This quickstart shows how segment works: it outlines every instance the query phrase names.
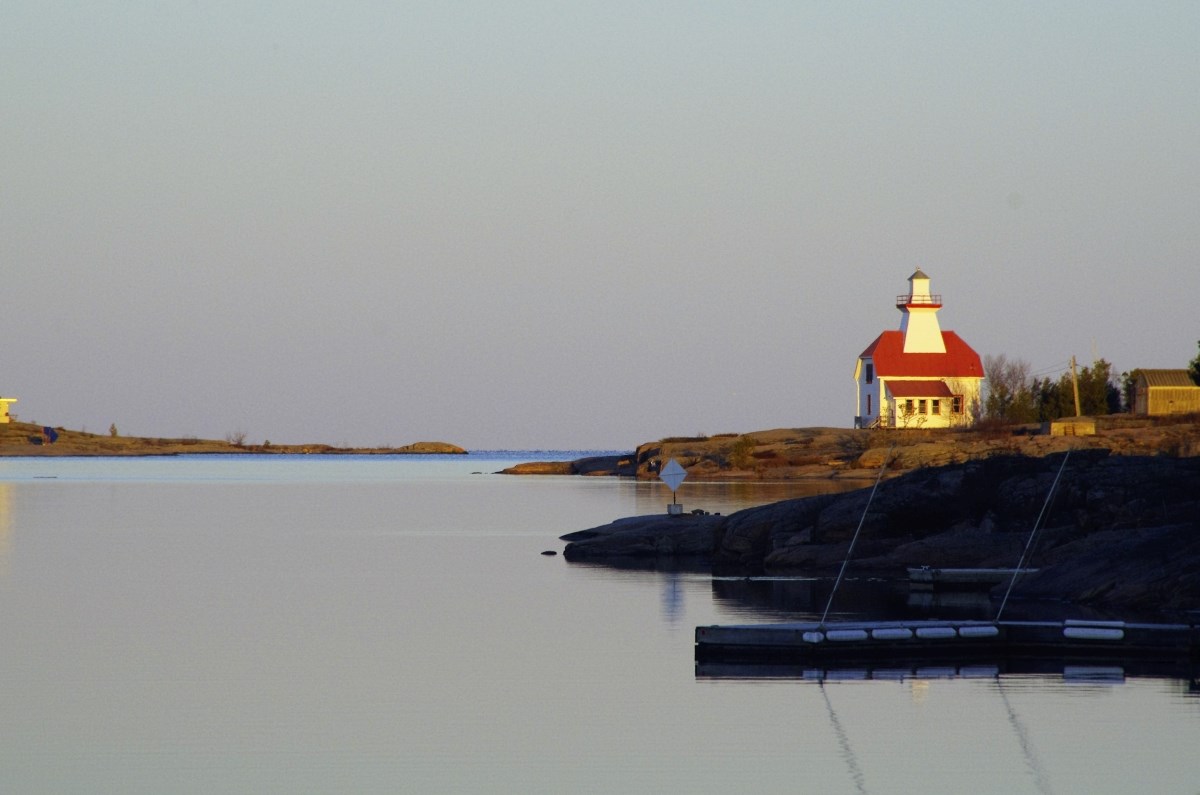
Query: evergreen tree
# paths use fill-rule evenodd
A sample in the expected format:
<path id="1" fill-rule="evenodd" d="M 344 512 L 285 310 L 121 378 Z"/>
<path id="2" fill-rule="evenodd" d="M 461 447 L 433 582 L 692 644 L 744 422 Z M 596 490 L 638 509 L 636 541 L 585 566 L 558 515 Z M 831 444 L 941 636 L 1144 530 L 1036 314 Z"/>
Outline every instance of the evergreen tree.
<path id="1" fill-rule="evenodd" d="M 1035 422 L 1038 418 L 1037 406 L 1032 392 L 1028 384 L 1023 384 L 1016 394 L 1009 408 L 1008 417 L 1009 421 L 1021 424 Z"/>
<path id="2" fill-rule="evenodd" d="M 1052 381 L 1048 377 L 1034 383 L 1034 397 L 1037 408 L 1038 420 L 1047 421 L 1074 414 L 1073 405 L 1073 397 L 1065 397 L 1071 393 L 1071 386 L 1069 376 L 1065 376 L 1057 382 Z"/>
<path id="3" fill-rule="evenodd" d="M 1075 387 L 1070 371 L 1063 373 L 1058 380 L 1029 378 L 1030 364 L 1021 360 L 1009 360 L 1003 355 L 985 357 L 984 362 L 987 375 L 987 392 L 984 403 L 984 417 L 1011 423 L 1046 421 L 1076 416 Z M 1103 359 L 1099 359 L 1078 373 L 1079 413 L 1085 417 L 1119 413 L 1122 409 L 1122 392 L 1113 381 L 1112 365 Z M 1127 393 L 1132 395 L 1132 387 L 1126 386 Z"/>
<path id="4" fill-rule="evenodd" d="M 1098 359 L 1089 367 L 1083 368 L 1079 375 L 1080 409 L 1083 416 L 1095 416 L 1111 414 L 1120 410 L 1120 393 L 1112 383 L 1112 366 L 1105 359 Z"/>
<path id="5" fill-rule="evenodd" d="M 1136 390 L 1137 380 L 1141 373 L 1141 369 L 1135 369 L 1121 374 L 1122 394 L 1123 398 L 1122 405 L 1122 410 L 1129 413 L 1133 413 L 1136 401 Z"/>
<path id="6" fill-rule="evenodd" d="M 1102 358 L 1078 372 L 1079 412 L 1082 416 L 1106 415 L 1121 411 L 1121 393 L 1112 382 L 1111 365 Z M 1076 415 L 1075 388 L 1070 372 L 1065 372 L 1055 384 L 1048 379 L 1035 385 L 1034 391 L 1040 420 L 1047 421 Z"/>

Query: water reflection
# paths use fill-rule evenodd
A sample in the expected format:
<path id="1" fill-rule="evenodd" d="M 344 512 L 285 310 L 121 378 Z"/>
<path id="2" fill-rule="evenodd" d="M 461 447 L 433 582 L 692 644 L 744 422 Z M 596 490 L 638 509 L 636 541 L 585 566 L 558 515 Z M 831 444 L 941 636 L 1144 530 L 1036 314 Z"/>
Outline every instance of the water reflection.
<path id="1" fill-rule="evenodd" d="M 1186 747 L 1157 732 L 1154 741 L 1139 739 L 1141 752 L 1135 761 L 1127 756 L 1131 726 L 1175 721 L 1175 730 L 1187 726 L 1195 710 L 1163 713 L 1151 694 L 1182 692 L 1188 706 L 1200 707 L 1195 671 L 1172 674 L 1130 666 L 1077 666 L 1060 663 L 1056 670 L 1026 671 L 1017 666 L 1000 663 L 965 666 L 930 666 L 829 669 L 698 665 L 697 680 L 741 680 L 755 684 L 743 691 L 748 697 L 761 686 L 790 687 L 792 709 L 804 722 L 807 746 L 823 746 L 828 760 L 821 789 L 844 791 L 1034 791 L 1130 791 L 1131 779 L 1154 791 L 1191 791 L 1186 762 L 1178 767 L 1179 775 L 1156 768 L 1153 756 L 1169 759 Z M 934 727 L 941 729 L 938 744 L 930 747 L 917 735 Z M 981 765 L 990 771 L 986 779 L 979 778 Z"/>
<path id="2" fill-rule="evenodd" d="M 702 510 L 714 514 L 727 514 L 750 507 L 791 499 L 852 491 L 862 488 L 862 483 L 821 479 L 817 480 L 765 482 L 761 481 L 707 482 L 685 481 L 676 494 L 678 502 L 684 506 L 684 511 Z M 665 513 L 672 500 L 672 493 L 666 485 L 658 481 L 625 481 L 636 490 L 635 505 L 637 515 Z"/>
<path id="3" fill-rule="evenodd" d="M 835 710 L 822 680 L 820 684 L 820 691 L 823 697 L 831 726 L 837 739 L 841 757 L 845 762 L 856 791 L 863 793 L 867 792 L 865 781 L 865 777 L 857 756 L 851 746 L 848 735 L 841 722 Z"/>
<path id="4" fill-rule="evenodd" d="M 1164 661 L 1131 659 L 1107 664 L 1083 665 L 1069 659 L 1013 657 L 958 664 L 940 660 L 895 662 L 883 660 L 872 664 L 824 667 L 807 664 L 697 662 L 695 668 L 696 679 L 763 681 L 792 680 L 803 683 L 889 681 L 920 683 L 932 680 L 990 680 L 1042 685 L 1112 687 L 1135 681 L 1159 682 L 1180 695 L 1200 700 L 1200 666 L 1191 661 Z M 918 689 L 925 685 L 913 684 Z"/>
<path id="5" fill-rule="evenodd" d="M 5 576 L 9 573 L 12 521 L 12 503 L 13 495 L 11 483 L 0 481 L 0 576 Z"/>
<path id="6" fill-rule="evenodd" d="M 811 620 L 818 619 L 830 597 L 834 582 L 832 577 L 772 576 L 719 577 L 712 577 L 713 600 L 733 614 L 776 619 Z M 867 615 L 881 619 L 911 617 L 906 601 L 907 584 L 899 581 L 874 578 L 847 578 L 841 583 L 830 616 Z"/>
<path id="7" fill-rule="evenodd" d="M 684 591 L 678 572 L 670 572 L 665 575 L 662 598 L 662 612 L 665 623 L 669 626 L 674 627 L 680 624 L 684 615 Z"/>
<path id="8" fill-rule="evenodd" d="M 997 689 L 1003 702 L 1008 721 L 1016 737 L 1027 766 L 1033 776 L 1035 784 L 1039 793 L 1050 793 L 1050 788 L 1048 778 L 1044 767 L 1032 743 L 1028 729 L 1024 722 L 1017 714 L 1009 698 L 1003 685 L 1004 680 L 997 678 L 998 685 Z"/>
<path id="9" fill-rule="evenodd" d="M 943 591 L 909 590 L 906 600 L 908 607 L 915 611 L 944 614 L 951 612 L 959 613 L 966 617 L 992 618 L 997 611 L 988 592 L 974 591 Z"/>

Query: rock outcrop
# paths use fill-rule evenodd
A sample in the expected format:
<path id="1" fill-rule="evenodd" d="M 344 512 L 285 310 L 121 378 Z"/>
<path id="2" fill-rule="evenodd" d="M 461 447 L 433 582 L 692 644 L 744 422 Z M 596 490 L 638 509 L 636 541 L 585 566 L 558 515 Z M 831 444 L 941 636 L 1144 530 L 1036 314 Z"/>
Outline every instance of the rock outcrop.
<path id="1" fill-rule="evenodd" d="M 843 494 L 789 500 L 740 511 L 728 516 L 636 517 L 565 536 L 567 560 L 701 555 L 715 567 L 731 567 L 750 571 L 828 573 L 840 566 L 853 535 L 861 527 L 852 563 L 855 570 L 901 575 L 907 567 L 1011 567 L 1017 563 L 1036 524 L 1039 529 L 1025 564 L 1041 571 L 1020 581 L 1018 594 L 1091 604 L 1156 609 L 1200 609 L 1200 458 L 1112 455 L 1106 450 L 1076 450 L 1058 475 L 1065 456 L 1001 456 L 918 470 L 880 484 L 872 497 L 870 487 Z"/>
<path id="2" fill-rule="evenodd" d="M 568 543 L 563 555 L 570 561 L 595 560 L 620 560 L 632 558 L 678 558 L 711 557 L 717 538 L 716 533 L 722 524 L 722 517 L 709 514 L 687 514 L 670 517 L 664 514 L 621 519 L 603 527 L 580 531 L 562 536 Z"/>
<path id="3" fill-rule="evenodd" d="M 630 476 L 634 474 L 632 455 L 598 456 L 586 457 L 572 461 L 550 462 L 530 462 L 518 464 L 503 470 L 498 474 L 530 475 Z"/>
<path id="4" fill-rule="evenodd" d="M 654 480 L 667 461 L 674 459 L 684 467 L 691 480 L 831 481 L 842 487 L 871 486 L 886 461 L 885 480 L 910 471 L 1006 455 L 1021 455 L 1037 458 L 1073 450 L 1104 450 L 1113 455 L 1169 455 L 1173 457 L 1200 456 L 1200 418 L 1193 416 L 1158 418 L 1111 415 L 1089 419 L 1087 427 L 1095 432 L 1085 436 L 1052 435 L 1039 425 L 1006 426 L 970 429 L 905 429 L 785 428 L 741 434 L 668 438 L 640 445 L 628 456 L 524 465 L 503 471 L 507 474 L 611 474 Z"/>
<path id="5" fill-rule="evenodd" d="M 399 454 L 447 454 L 460 455 L 467 454 L 467 450 L 451 443 L 423 441 L 413 443 L 396 448 L 390 448 L 391 452 Z"/>

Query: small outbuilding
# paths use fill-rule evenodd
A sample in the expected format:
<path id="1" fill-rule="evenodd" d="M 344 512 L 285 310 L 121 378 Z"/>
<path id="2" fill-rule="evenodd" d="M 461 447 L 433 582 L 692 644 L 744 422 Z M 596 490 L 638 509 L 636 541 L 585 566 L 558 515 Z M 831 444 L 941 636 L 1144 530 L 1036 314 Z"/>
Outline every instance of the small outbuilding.
<path id="1" fill-rule="evenodd" d="M 1200 413 L 1200 386 L 1193 382 L 1188 371 L 1184 369 L 1144 369 L 1138 371 L 1135 388 L 1134 414 L 1143 416 Z"/>
<path id="2" fill-rule="evenodd" d="M 1092 417 L 1066 417 L 1042 423 L 1042 433 L 1053 436 L 1092 436 L 1096 434 L 1096 420 Z"/>
<path id="3" fill-rule="evenodd" d="M 0 423 L 6 424 L 11 422 L 10 408 L 11 404 L 18 402 L 16 398 L 4 398 L 0 397 Z"/>

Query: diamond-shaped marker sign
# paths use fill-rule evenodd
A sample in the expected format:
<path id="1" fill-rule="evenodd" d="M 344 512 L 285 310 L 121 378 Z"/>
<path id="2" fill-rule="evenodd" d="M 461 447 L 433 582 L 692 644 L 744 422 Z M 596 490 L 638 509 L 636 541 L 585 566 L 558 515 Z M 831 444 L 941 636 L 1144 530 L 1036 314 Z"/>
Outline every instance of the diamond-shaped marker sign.
<path id="1" fill-rule="evenodd" d="M 659 475 L 660 478 L 673 492 L 677 490 L 688 474 L 685 469 L 673 458 L 663 467 Z"/>

